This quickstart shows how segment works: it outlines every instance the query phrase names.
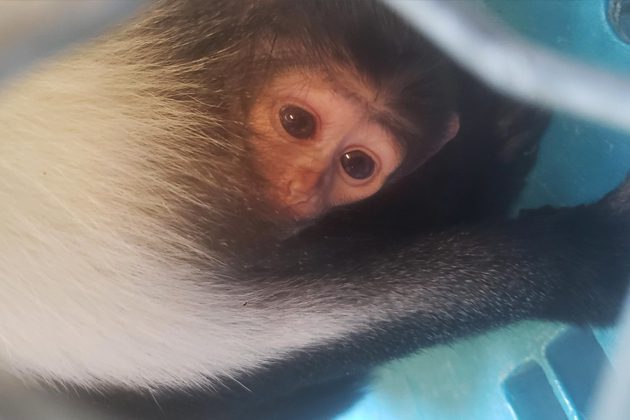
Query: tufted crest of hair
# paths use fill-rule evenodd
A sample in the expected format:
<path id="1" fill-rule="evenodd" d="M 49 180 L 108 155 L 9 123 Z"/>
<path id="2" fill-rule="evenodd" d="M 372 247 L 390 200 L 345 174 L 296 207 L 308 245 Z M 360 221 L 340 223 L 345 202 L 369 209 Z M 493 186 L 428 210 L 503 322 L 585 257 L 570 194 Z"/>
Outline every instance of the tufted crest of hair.
<path id="1" fill-rule="evenodd" d="M 284 356 L 292 348 L 301 348 L 331 336 L 350 324 L 327 313 L 306 317 L 298 310 L 306 303 L 289 299 L 275 312 L 250 304 L 247 316 L 242 315 L 242 303 L 260 298 L 259 290 L 235 277 L 229 262 L 241 245 L 274 229 L 273 215 L 255 195 L 257 179 L 247 161 L 247 127 L 242 120 L 255 89 L 280 66 L 302 66 L 328 62 L 350 69 L 387 98 L 386 105 L 399 110 L 403 120 L 414 113 L 436 114 L 446 108 L 439 101 L 429 110 L 440 62 L 419 78 L 387 64 L 400 57 L 433 58 L 432 52 L 414 49 L 409 33 L 392 30 L 399 23 L 364 5 L 356 16 L 352 3 L 276 1 L 190 1 L 165 2 L 100 40 L 79 47 L 36 68 L 0 91 L 0 335 L 0 365 L 23 377 L 97 387 L 101 383 L 150 388 L 212 384 Z M 327 327 L 318 334 L 285 329 L 306 319 Z M 280 309 L 286 314 L 286 324 L 268 323 Z M 375 26 L 386 42 L 369 34 Z M 376 50 L 371 53 L 364 46 L 365 36 Z M 434 127 L 421 127 L 428 131 L 440 129 L 439 117 Z M 293 64 L 289 52 L 301 50 Z M 396 40 L 397 52 L 386 41 Z M 372 54 L 387 54 L 376 62 Z M 339 10 L 351 24 L 344 25 Z"/>

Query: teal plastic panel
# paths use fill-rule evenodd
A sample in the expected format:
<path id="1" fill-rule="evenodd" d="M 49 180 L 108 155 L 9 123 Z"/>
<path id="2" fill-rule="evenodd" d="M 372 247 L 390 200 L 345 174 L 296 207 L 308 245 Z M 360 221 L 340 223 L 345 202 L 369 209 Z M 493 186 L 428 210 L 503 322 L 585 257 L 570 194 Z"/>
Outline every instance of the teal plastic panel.
<path id="1" fill-rule="evenodd" d="M 512 372 L 504 382 L 504 391 L 507 399 L 519 420 L 557 420 L 566 419 L 567 417 L 555 394 L 547 376 L 539 363 L 530 360 L 523 363 L 516 370 Z"/>
<path id="2" fill-rule="evenodd" d="M 548 419 L 564 418 L 583 419 L 593 390 L 596 386 L 600 367 L 607 364 L 615 335 L 613 330 L 582 331 L 557 324 L 534 322 L 524 322 L 503 329 L 448 345 L 424 350 L 414 356 L 388 364 L 377 371 L 369 393 L 339 419 L 354 420 L 425 419 L 429 420 Z M 616 186 L 630 169 L 630 135 L 567 116 L 557 115 L 543 139 L 539 160 L 520 199 L 520 207 L 538 207 L 544 205 L 574 205 L 595 200 Z M 630 47 L 618 38 L 607 22 L 607 0 L 485 0 L 498 16 L 527 37 L 565 54 L 630 76 Z"/>

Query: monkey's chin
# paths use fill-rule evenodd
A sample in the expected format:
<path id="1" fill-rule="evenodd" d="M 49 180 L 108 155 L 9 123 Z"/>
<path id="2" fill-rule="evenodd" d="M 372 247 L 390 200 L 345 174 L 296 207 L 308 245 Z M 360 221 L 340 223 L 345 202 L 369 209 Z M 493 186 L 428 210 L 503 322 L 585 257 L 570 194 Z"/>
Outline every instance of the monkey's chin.
<path id="1" fill-rule="evenodd" d="M 294 222 L 298 224 L 308 224 L 326 213 L 327 209 L 319 203 L 314 203 L 310 201 L 306 201 L 291 205 L 286 208 L 287 212 Z"/>
<path id="2" fill-rule="evenodd" d="M 285 207 L 281 210 L 276 212 L 274 235 L 277 240 L 283 241 L 299 234 L 303 231 L 317 223 L 320 215 L 323 215 L 315 210 L 303 211 L 294 211 L 294 209 L 289 207 Z"/>

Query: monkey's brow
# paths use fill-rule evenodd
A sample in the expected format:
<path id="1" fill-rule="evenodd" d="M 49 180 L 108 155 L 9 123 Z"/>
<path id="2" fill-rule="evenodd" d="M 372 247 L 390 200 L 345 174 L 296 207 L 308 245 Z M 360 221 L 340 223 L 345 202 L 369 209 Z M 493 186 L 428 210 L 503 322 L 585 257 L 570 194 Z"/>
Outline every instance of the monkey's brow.
<path id="1" fill-rule="evenodd" d="M 410 124 L 410 122 L 400 116 L 393 110 L 384 105 L 378 106 L 381 101 L 379 98 L 379 94 L 377 91 L 372 100 L 367 99 L 363 96 L 343 86 L 338 86 L 334 91 L 343 97 L 343 98 L 367 109 L 370 121 L 373 121 L 387 129 L 393 133 L 401 129 L 407 128 Z"/>

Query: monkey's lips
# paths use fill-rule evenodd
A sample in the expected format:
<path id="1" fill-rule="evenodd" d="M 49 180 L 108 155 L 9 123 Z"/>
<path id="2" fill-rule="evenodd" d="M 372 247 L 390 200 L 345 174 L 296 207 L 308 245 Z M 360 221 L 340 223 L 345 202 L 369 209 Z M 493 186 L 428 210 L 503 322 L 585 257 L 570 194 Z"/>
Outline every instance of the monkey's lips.
<path id="1" fill-rule="evenodd" d="M 323 214 L 326 210 L 324 205 L 319 199 L 311 198 L 310 199 L 301 201 L 296 203 L 290 203 L 285 207 L 291 218 L 297 221 L 308 221 L 313 219 Z"/>

